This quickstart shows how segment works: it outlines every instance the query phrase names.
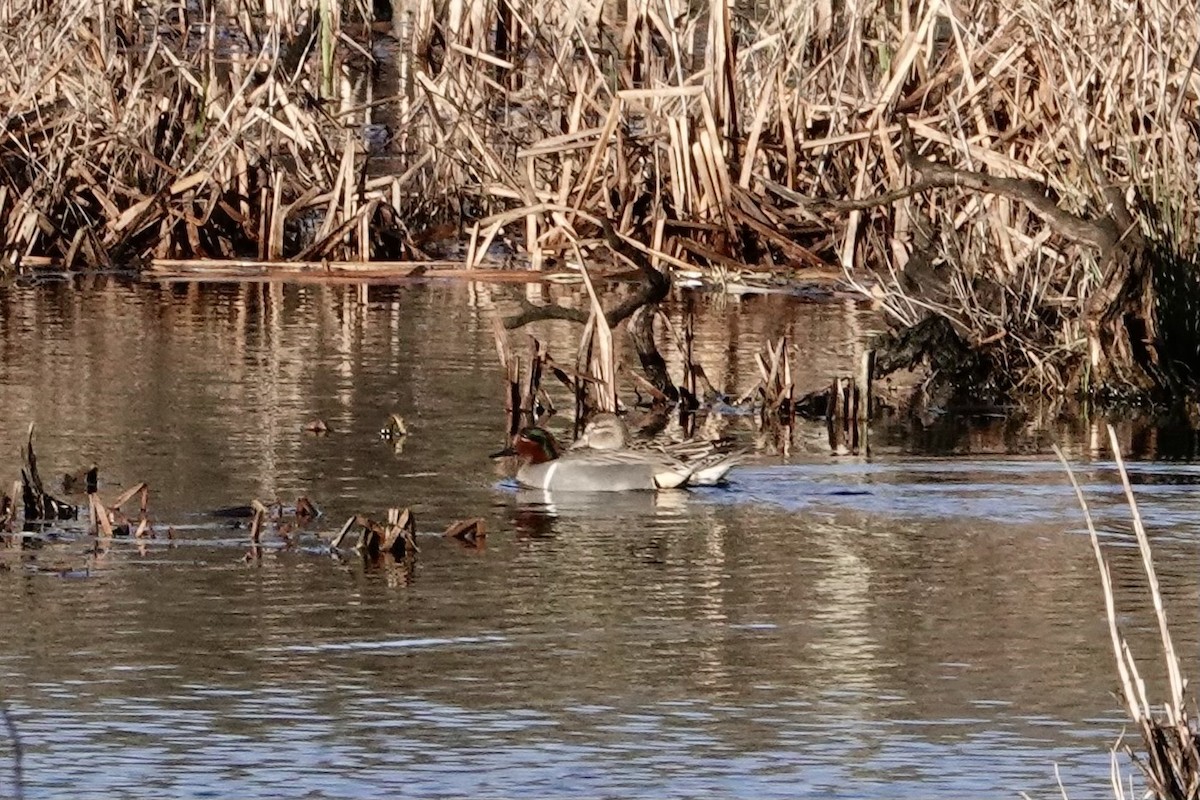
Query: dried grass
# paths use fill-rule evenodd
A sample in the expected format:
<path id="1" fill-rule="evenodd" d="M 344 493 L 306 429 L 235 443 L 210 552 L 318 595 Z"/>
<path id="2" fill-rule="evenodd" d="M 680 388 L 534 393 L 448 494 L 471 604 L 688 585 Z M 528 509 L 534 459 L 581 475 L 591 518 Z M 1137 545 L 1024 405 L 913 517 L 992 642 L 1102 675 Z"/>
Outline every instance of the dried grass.
<path id="1" fill-rule="evenodd" d="M 1126 711 L 1142 736 L 1144 751 L 1141 759 L 1127 747 L 1128 754 L 1142 770 L 1150 795 L 1165 800 L 1194 800 L 1200 796 L 1200 747 L 1194 722 L 1189 718 L 1185 690 L 1186 684 L 1168 623 L 1150 544 L 1121 454 L 1115 430 L 1109 424 L 1108 436 L 1121 479 L 1159 630 L 1169 695 L 1160 715 L 1153 712 L 1145 691 L 1145 684 L 1128 643 L 1119 628 L 1110 567 L 1105 557 L 1085 498 L 1063 453 L 1055 448 L 1072 484 L 1084 515 L 1098 567 L 1105 600 L 1106 617 Z M 1112 777 L 1114 797 L 1125 797 L 1114 754 Z"/>
<path id="2" fill-rule="evenodd" d="M 1086 216 L 1104 211 L 1104 188 L 1118 184 L 1146 202 L 1141 219 L 1194 220 L 1200 213 L 1197 131 L 1199 13 L 1183 0 L 1121 6 L 1103 2 L 976 3 L 969 11 L 938 2 L 834 4 L 779 0 L 755 4 L 538 0 L 396 4 L 390 32 L 369 26 L 367 3 L 303 0 L 178 2 L 77 0 L 59 4 L 12 0 L 0 13 L 0 248 L 10 269 L 45 257 L 71 268 L 154 258 L 298 258 L 309 261 L 420 258 L 411 230 L 448 216 L 474 230 L 470 266 L 503 234 L 535 268 L 594 245 L 601 218 L 620 234 L 648 244 L 656 267 L 691 263 L 722 274 L 746 266 L 789 270 L 834 264 L 879 298 L 892 317 L 906 323 L 932 310 L 1031 389 L 1063 386 L 1086 350 L 1085 306 L 1101 278 L 1095 249 L 1068 236 L 1040 210 L 988 192 L 944 190 L 896 194 L 914 180 L 901 152 L 899 121 L 908 118 L 918 151 L 928 158 L 993 175 L 1039 181 L 1064 211 Z M 363 145 L 362 133 L 383 121 L 392 127 L 391 143 L 378 155 Z M 1185 253 L 1197 243 L 1195 225 L 1171 225 Z M 395 41 L 393 57 L 375 62 L 377 44 Z"/>

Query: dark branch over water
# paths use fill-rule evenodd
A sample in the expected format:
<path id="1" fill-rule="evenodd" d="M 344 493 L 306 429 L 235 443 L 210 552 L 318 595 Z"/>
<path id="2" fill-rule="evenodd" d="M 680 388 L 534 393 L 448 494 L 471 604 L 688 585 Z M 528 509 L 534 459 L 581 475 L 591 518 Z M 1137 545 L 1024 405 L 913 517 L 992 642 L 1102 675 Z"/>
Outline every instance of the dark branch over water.
<path id="1" fill-rule="evenodd" d="M 617 233 L 608 219 L 602 218 L 598 220 L 601 225 L 605 241 L 615 255 L 631 263 L 638 271 L 641 277 L 641 285 L 636 293 L 605 313 L 606 320 L 610 328 L 615 327 L 642 307 L 659 302 L 666 298 L 670 288 L 670 280 L 664 273 L 653 267 L 646 255 Z M 586 324 L 589 314 L 577 309 L 571 309 L 556 305 L 537 306 L 523 299 L 520 313 L 504 318 L 504 327 L 510 331 L 538 321 L 549 320 L 563 320 Z"/>

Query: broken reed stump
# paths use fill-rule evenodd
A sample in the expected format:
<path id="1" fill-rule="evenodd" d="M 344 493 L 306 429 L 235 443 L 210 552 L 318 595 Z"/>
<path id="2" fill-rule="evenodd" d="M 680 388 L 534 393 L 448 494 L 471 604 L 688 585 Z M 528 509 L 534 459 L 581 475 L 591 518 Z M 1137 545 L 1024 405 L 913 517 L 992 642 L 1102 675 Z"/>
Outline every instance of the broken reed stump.
<path id="1" fill-rule="evenodd" d="M 760 428 L 774 429 L 781 425 L 791 428 L 797 418 L 826 421 L 830 450 L 836 454 L 857 453 L 866 446 L 867 432 L 875 410 L 873 385 L 876 356 L 872 349 L 861 355 L 857 377 L 838 376 L 826 387 L 796 398 L 786 338 L 764 345 L 764 352 L 754 355 L 760 378 L 757 383 L 737 400 L 740 405 L 758 395 Z"/>
<path id="2" fill-rule="evenodd" d="M 825 418 L 830 451 L 836 455 L 856 454 L 867 451 L 870 422 L 873 411 L 872 369 L 874 360 L 872 351 L 864 354 L 858 378 L 843 376 L 835 378 L 827 389 L 817 391 L 804 396 L 792 406 L 793 415 L 807 418 Z"/>
<path id="3" fill-rule="evenodd" d="M 87 493 L 92 535 L 106 538 L 131 536 L 135 538 L 149 537 L 154 538 L 155 534 L 148 515 L 149 487 L 145 482 L 140 482 L 121 494 L 108 507 L 103 503 L 96 491 Z M 140 497 L 136 528 L 132 518 L 123 513 L 122 507 L 134 497 Z M 94 466 L 89 472 L 89 486 L 95 487 L 98 472 Z"/>
<path id="4" fill-rule="evenodd" d="M 836 454 L 842 455 L 856 452 L 858 448 L 860 429 L 857 408 L 859 403 L 860 393 L 852 378 L 840 377 L 833 380 L 829 390 L 826 419 L 830 448 Z"/>
<path id="5" fill-rule="evenodd" d="M 415 541 L 415 535 L 416 531 L 415 518 L 408 508 L 401 509 L 393 508 L 388 510 L 388 519 L 384 531 L 382 540 L 377 542 L 379 551 L 389 553 L 395 558 L 399 560 L 416 556 L 419 551 Z"/>
<path id="6" fill-rule="evenodd" d="M 465 547 L 475 549 L 483 549 L 487 534 L 483 518 L 470 518 L 452 523 L 443 534 L 444 537 L 454 539 Z"/>
<path id="7" fill-rule="evenodd" d="M 45 491 L 37 467 L 37 463 L 33 444 L 35 427 L 32 422 L 29 426 L 27 440 L 23 450 L 24 465 L 21 471 L 22 481 L 22 494 L 25 522 L 74 519 L 78 517 L 78 507 L 54 497 Z"/>
<path id="8" fill-rule="evenodd" d="M 385 556 L 391 556 L 394 560 L 411 563 L 420 552 L 416 539 L 416 528 L 415 517 L 409 508 L 393 508 L 388 511 L 387 523 L 380 523 L 364 515 L 358 514 L 348 518 L 330 544 L 330 549 L 336 552 L 345 547 L 347 539 L 357 527 L 360 536 L 354 546 L 365 561 L 377 561 Z M 483 518 L 470 518 L 453 522 L 443 533 L 443 537 L 455 540 L 467 549 L 483 549 L 487 535 Z"/>
<path id="9" fill-rule="evenodd" d="M 520 370 L 520 362 L 512 352 L 508 343 L 506 334 L 497 319 L 495 323 L 495 339 L 499 360 L 506 375 L 504 405 L 506 414 L 508 438 L 514 437 L 524 424 L 521 405 Z"/>
<path id="10" fill-rule="evenodd" d="M 856 420 L 860 423 L 866 423 L 871 419 L 874 411 L 874 381 L 876 354 L 874 350 L 867 350 L 861 356 L 859 372 L 857 378 L 858 383 L 856 388 L 859 395 L 856 401 Z"/>
<path id="11" fill-rule="evenodd" d="M 364 560 L 374 561 L 387 554 L 399 561 L 415 559 L 419 551 L 415 541 L 416 527 L 415 518 L 409 509 L 392 508 L 388 510 L 387 524 L 382 524 L 364 515 L 354 515 L 347 520 L 330 544 L 331 549 L 336 551 L 341 549 L 350 533 L 357 527 L 360 533 L 356 548 Z"/>
<path id="12" fill-rule="evenodd" d="M 790 359 L 787 354 L 787 337 L 781 337 L 775 344 L 766 346 L 766 357 L 761 353 L 755 353 L 755 362 L 760 374 L 760 380 L 757 388 L 762 400 L 760 415 L 764 422 L 769 418 L 778 418 L 781 414 L 790 418 L 793 404 L 794 385 L 791 373 Z"/>
<path id="13" fill-rule="evenodd" d="M 297 498 L 295 512 L 295 516 L 298 522 L 303 522 L 316 519 L 321 516 L 322 512 L 306 495 L 302 495 Z"/>
<path id="14" fill-rule="evenodd" d="M 247 505 L 221 508 L 212 512 L 215 516 L 234 519 L 242 519 L 249 518 L 249 549 L 243 560 L 249 562 L 257 562 L 263 556 L 263 536 L 268 522 L 272 522 L 274 526 L 273 532 L 284 544 L 285 548 L 294 546 L 297 542 L 297 530 L 323 515 L 321 511 L 305 494 L 297 498 L 295 506 L 286 516 L 284 506 L 278 500 L 269 507 L 256 498 Z M 137 535 L 141 535 L 142 526 L 139 526 Z"/>
<path id="15" fill-rule="evenodd" d="M 503 329 L 512 330 L 542 320 L 566 320 L 584 325 L 572 374 L 576 420 L 586 420 L 594 411 L 615 411 L 617 406 L 617 368 L 613 335 L 614 329 L 644 307 L 649 307 L 648 316 L 630 328 L 648 382 L 660 394 L 669 398 L 679 393 L 669 379 L 653 340 L 652 329 L 653 309 L 668 296 L 670 285 L 670 277 L 652 265 L 645 245 L 634 245 L 629 238 L 616 232 L 609 218 L 579 214 L 599 227 L 606 244 L 616 258 L 624 260 L 636 268 L 639 279 L 634 294 L 607 310 L 603 306 L 581 255 L 577 253 L 580 273 L 589 297 L 588 311 L 551 304 L 538 306 L 522 298 L 520 312 L 502 320 Z M 505 408 L 518 407 L 521 395 L 518 381 L 519 369 L 498 329 L 496 340 L 501 362 L 508 372 L 508 395 Z M 513 435 L 520 428 L 510 426 Z"/>
<path id="16" fill-rule="evenodd" d="M 247 563 L 258 563 L 261 559 L 263 554 L 262 541 L 262 530 L 269 512 L 265 505 L 255 498 L 250 505 L 253 512 L 250 525 L 249 535 L 250 541 L 249 548 L 244 558 Z"/>
<path id="17" fill-rule="evenodd" d="M 618 366 L 616 360 L 612 329 L 585 268 L 582 272 L 589 294 L 591 310 L 584 323 L 574 367 L 567 367 L 555 362 L 542 342 L 532 336 L 527 366 L 522 379 L 521 359 L 512 352 L 504 327 L 497 321 L 494 332 L 498 356 L 507 376 L 504 392 L 509 439 L 525 426 L 539 423 L 545 414 L 555 413 L 551 397 L 541 383 L 547 370 L 571 391 L 575 406 L 576 436 L 580 433 L 582 424 L 596 412 L 616 410 L 618 402 Z M 692 361 L 692 334 L 690 324 L 685 325 L 685 340 L 677 343 L 684 354 L 683 379 L 678 387 L 672 380 L 654 338 L 654 321 L 661 313 L 656 301 L 633 306 L 627 315 L 628 331 L 638 354 L 645 377 L 634 372 L 626 372 L 650 397 L 652 406 L 679 404 L 681 413 L 695 410 L 699 405 L 694 389 L 697 373 L 702 371 Z M 545 318 L 560 318 L 555 312 Z M 638 390 L 639 406 L 643 396 Z M 531 315 L 526 321 L 535 321 Z"/>
<path id="18" fill-rule="evenodd" d="M 15 496 L 11 497 L 6 494 L 0 495 L 0 531 L 7 533 L 14 533 L 17 514 L 17 507 Z"/>
<path id="19" fill-rule="evenodd" d="M 589 376 L 582 376 L 576 371 L 558 365 L 552 358 L 544 343 L 530 335 L 530 351 L 525 374 L 521 379 L 521 359 L 513 354 L 503 327 L 497 319 L 494 326 L 495 342 L 500 363 L 506 374 L 506 382 L 504 391 L 508 438 L 513 438 L 523 427 L 539 424 L 546 417 L 555 413 L 553 400 L 541 383 L 547 371 L 578 396 L 580 381 L 594 380 Z"/>
<path id="20" fill-rule="evenodd" d="M 521 359 L 513 353 L 507 338 L 507 333 L 497 318 L 494 322 L 494 336 L 499 360 L 506 374 L 505 395 L 505 408 L 509 438 L 514 437 L 522 428 L 533 424 L 534 415 L 533 400 L 540 388 L 542 365 L 539 361 L 539 357 L 544 351 L 539 342 L 532 337 L 532 352 L 525 382 L 521 381 Z"/>

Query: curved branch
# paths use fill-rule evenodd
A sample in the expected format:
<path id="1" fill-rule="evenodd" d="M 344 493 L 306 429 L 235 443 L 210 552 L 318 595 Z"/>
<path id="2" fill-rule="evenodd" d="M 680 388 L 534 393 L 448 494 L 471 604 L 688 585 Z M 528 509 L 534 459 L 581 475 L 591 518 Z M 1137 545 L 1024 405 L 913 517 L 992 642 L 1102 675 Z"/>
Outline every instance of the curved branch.
<path id="1" fill-rule="evenodd" d="M 953 167 L 927 159 L 917 153 L 906 118 L 901 117 L 902 149 L 905 161 L 921 176 L 928 188 L 964 188 L 997 195 L 1022 202 L 1069 239 L 1094 246 L 1106 257 L 1111 254 L 1119 242 L 1124 231 L 1118 229 L 1118 219 L 1125 210 L 1123 200 L 1119 194 L 1107 193 L 1106 201 L 1110 204 L 1110 212 L 1097 218 L 1086 218 L 1061 209 L 1049 194 L 1049 188 L 1045 183 L 1033 180 L 1002 177 Z"/>
<path id="2" fill-rule="evenodd" d="M 764 179 L 764 185 L 776 194 L 798 204 L 817 209 L 837 211 L 861 211 L 892 204 L 932 189 L 945 188 L 961 188 L 997 195 L 1022 202 L 1068 239 L 1095 247 L 1105 259 L 1112 255 L 1132 229 L 1133 221 L 1119 187 L 1110 187 L 1104 191 L 1105 214 L 1094 218 L 1083 217 L 1061 209 L 1050 195 L 1050 188 L 1040 181 L 1002 177 L 957 168 L 925 158 L 916 151 L 908 121 L 903 115 L 900 119 L 903 159 L 920 178 L 914 183 L 882 194 L 851 200 L 807 197 Z"/>
<path id="3" fill-rule="evenodd" d="M 642 278 L 641 285 L 636 293 L 604 313 L 609 326 L 613 328 L 633 314 L 638 309 L 648 304 L 659 302 L 667 296 L 670 288 L 670 280 L 664 273 L 653 267 L 645 253 L 634 247 L 622 236 L 616 232 L 608 219 L 600 218 L 600 223 L 606 244 L 615 255 L 631 263 L 638 271 Z M 522 299 L 522 309 L 518 314 L 504 318 L 503 323 L 505 329 L 512 330 L 534 322 L 545 320 L 564 320 L 586 324 L 589 315 L 581 311 L 556 305 L 536 306 Z"/>

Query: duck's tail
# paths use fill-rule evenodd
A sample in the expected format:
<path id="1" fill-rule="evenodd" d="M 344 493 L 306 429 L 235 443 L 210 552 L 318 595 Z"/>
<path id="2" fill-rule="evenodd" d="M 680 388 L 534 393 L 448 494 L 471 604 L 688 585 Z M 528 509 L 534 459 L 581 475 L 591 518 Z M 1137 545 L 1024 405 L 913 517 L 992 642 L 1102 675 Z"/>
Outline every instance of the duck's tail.
<path id="1" fill-rule="evenodd" d="M 744 450 L 735 452 L 727 452 L 715 451 L 703 456 L 698 457 L 688 462 L 692 469 L 688 484 L 695 486 L 712 486 L 724 483 L 730 470 L 740 462 L 747 452 Z"/>

